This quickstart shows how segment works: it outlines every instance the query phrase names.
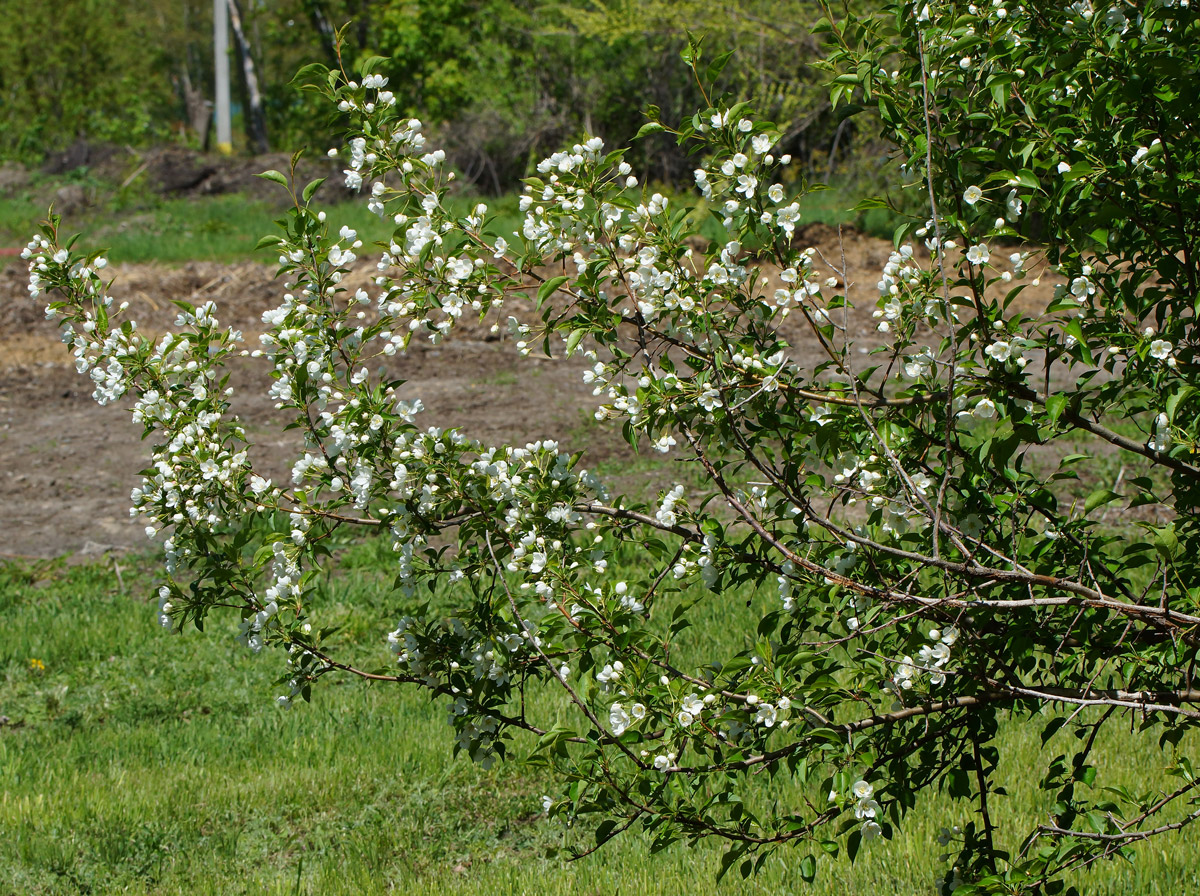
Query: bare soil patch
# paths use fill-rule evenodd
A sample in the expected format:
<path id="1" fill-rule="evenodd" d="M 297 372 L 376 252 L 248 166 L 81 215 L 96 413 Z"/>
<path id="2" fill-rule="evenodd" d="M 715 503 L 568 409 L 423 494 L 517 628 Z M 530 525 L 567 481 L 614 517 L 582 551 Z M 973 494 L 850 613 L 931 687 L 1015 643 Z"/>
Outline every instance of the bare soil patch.
<path id="1" fill-rule="evenodd" d="M 129 495 L 147 461 L 148 449 L 124 408 L 98 407 L 91 398 L 91 382 L 77 373 L 53 323 L 45 319 L 42 302 L 28 298 L 23 264 L 12 264 L 0 271 L 0 526 L 0 556 L 53 556 L 146 546 L 143 528 L 128 517 Z M 491 443 L 555 437 L 572 450 L 584 449 L 589 467 L 614 458 L 624 447 L 616 430 L 585 426 L 598 402 L 580 378 L 584 361 L 520 359 L 511 341 L 494 337 L 485 326 L 472 325 L 437 347 L 416 343 L 394 364 L 409 396 L 423 399 L 428 425 L 459 426 L 470 436 Z M 130 313 L 146 333 L 170 329 L 178 312 L 172 301 L 216 301 L 220 321 L 244 330 L 249 348 L 257 345 L 262 312 L 277 305 L 282 288 L 269 266 L 193 263 L 177 268 L 148 265 L 115 266 L 114 297 L 130 302 Z M 838 268 L 844 255 L 853 300 L 861 306 L 848 321 L 854 337 L 871 334 L 876 281 L 891 249 L 889 242 L 815 225 L 801 237 Z M 278 432 L 279 417 L 267 395 L 267 366 L 261 360 L 234 374 L 235 408 L 259 446 L 254 466 L 284 479 L 297 453 L 297 443 Z M 792 359 L 809 370 L 824 357 L 815 341 L 797 323 L 786 334 L 793 342 Z M 640 471 L 617 472 L 618 487 L 634 487 L 661 473 Z M 1053 286 L 1046 280 L 1029 298 L 1044 302 Z M 368 278 L 367 264 L 349 282 Z M 833 272 L 821 263 L 822 277 Z"/>

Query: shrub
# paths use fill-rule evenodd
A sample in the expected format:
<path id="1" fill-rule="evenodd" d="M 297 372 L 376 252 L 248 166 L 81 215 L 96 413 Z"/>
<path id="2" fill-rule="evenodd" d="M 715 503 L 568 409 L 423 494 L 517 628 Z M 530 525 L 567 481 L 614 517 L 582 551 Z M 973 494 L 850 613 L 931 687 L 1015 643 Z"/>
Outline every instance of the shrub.
<path id="1" fill-rule="evenodd" d="M 181 313 L 180 330 L 153 344 L 109 308 L 101 256 L 60 246 L 55 221 L 29 246 L 32 291 L 45 292 L 102 404 L 128 394 L 156 447 L 133 506 L 165 540 L 168 574 L 159 596 L 164 626 L 200 625 L 214 608 L 236 607 L 247 647 L 287 653 L 285 706 L 335 671 L 426 688 L 446 700 L 462 751 L 488 765 L 526 731 L 564 786 L 546 805 L 555 817 L 594 820 L 599 844 L 639 823 L 659 842 L 714 836 L 729 841 L 725 864 L 746 872 L 783 845 L 835 853 L 891 832 L 934 790 L 976 803 L 979 820 L 946 835 L 956 851 L 938 885 L 940 892 L 1059 892 L 1062 875 L 1200 817 L 1185 738 L 1197 721 L 1197 398 L 1194 349 L 1197 134 L 1186 92 L 1195 72 L 1196 15 L 1184 5 L 1096 6 L 931 4 L 825 25 L 841 48 L 831 58 L 833 100 L 875 104 L 933 214 L 905 224 L 882 274 L 868 336 L 845 295 L 847 272 L 793 242 L 802 204 L 784 191 L 774 129 L 741 103 L 712 105 L 677 126 L 651 120 L 643 133 L 668 132 L 697 156 L 698 206 L 648 192 L 619 151 L 592 137 L 545 160 L 525 188 L 523 231 L 508 238 L 491 233 L 485 207 L 455 218 L 444 201 L 452 175 L 372 71 L 327 73 L 318 86 L 353 120 L 346 175 L 396 227 L 369 292 L 340 285 L 362 245 L 312 206 L 317 182 L 300 191 L 283 235 L 270 237 L 288 286 L 281 306 L 265 315 L 271 394 L 307 443 L 286 484 L 256 474 L 248 435 L 230 411 L 222 370 L 246 351 L 209 304 Z M 528 292 L 541 313 L 507 321 L 521 354 L 585 355 L 604 417 L 620 421 L 631 449 L 673 452 L 704 472 L 708 489 L 671 488 L 647 505 L 618 497 L 559 442 L 486 446 L 456 430 L 417 425 L 421 406 L 381 363 L 415 339 L 442 340 L 466 314 L 499 321 Z M 310 620 L 333 533 L 355 527 L 393 540 L 399 620 L 378 631 L 395 662 L 380 672 L 354 667 Z M 1038 772 L 1052 810 L 1002 845 L 988 807 L 1000 790 L 996 728 L 1004 716 L 1079 735 L 1079 744 Z M 1169 792 L 1108 787 L 1089 757 L 1101 727 L 1123 720 L 1133 736 L 1159 738 L 1179 785 Z M 694 615 L 711 604 L 744 629 L 744 649 L 699 655 L 675 648 Z M 1019 247 L 1037 237 L 1065 285 L 1042 307 L 1021 295 L 1042 255 Z M 799 781 L 813 797 L 786 805 L 757 784 L 776 775 Z M 621 582 L 607 573 L 619 550 L 640 551 L 642 572 Z M 703 210 L 716 212 L 727 238 L 698 249 Z M 799 338 L 819 346 L 824 358 L 809 370 L 791 356 Z M 1096 461 L 1118 458 L 1116 481 L 1097 483 Z M 752 594 L 746 614 L 727 606 L 734 591 Z M 808 851 L 796 867 L 809 880 L 817 865 Z M 695 44 L 687 59 L 704 76 Z"/>

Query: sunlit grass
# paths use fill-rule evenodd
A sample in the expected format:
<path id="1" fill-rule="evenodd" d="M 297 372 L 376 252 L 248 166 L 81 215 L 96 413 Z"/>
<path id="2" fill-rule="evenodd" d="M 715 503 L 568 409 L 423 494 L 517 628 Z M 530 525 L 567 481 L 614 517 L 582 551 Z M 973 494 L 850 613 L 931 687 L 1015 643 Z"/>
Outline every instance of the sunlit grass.
<path id="1" fill-rule="evenodd" d="M 62 228 L 66 234 L 85 233 L 88 248 L 105 248 L 114 262 L 180 264 L 190 261 L 237 263 L 275 260 L 270 252 L 254 252 L 260 237 L 279 231 L 275 222 L 284 215 L 286 198 L 281 190 L 281 202 L 271 203 L 236 194 L 167 198 L 145 192 L 115 193 L 101 191 L 102 200 L 96 206 L 64 217 Z M 369 212 L 364 201 L 345 200 L 330 204 L 321 203 L 319 192 L 313 207 L 326 212 L 335 232 L 344 224 L 356 230 L 367 245 L 390 240 L 396 225 Z M 24 246 L 48 212 L 27 193 L 11 197 L 0 197 L 0 247 Z M 495 218 L 494 231 L 509 234 L 520 226 L 517 194 L 484 200 L 468 195 L 455 195 L 449 200 L 454 213 L 466 216 L 479 201 L 486 202 Z"/>
<path id="2" fill-rule="evenodd" d="M 652 857 L 647 839 L 635 830 L 591 857 L 571 864 L 546 850 L 587 840 L 540 815 L 540 795 L 550 787 L 540 774 L 510 763 L 487 772 L 451 754 L 452 736 L 443 707 L 414 691 L 345 681 L 319 687 L 313 703 L 284 712 L 271 702 L 282 667 L 278 654 L 251 655 L 234 641 L 234 620 L 215 618 L 207 633 L 167 634 L 154 623 L 152 576 L 123 564 L 123 576 L 104 564 L 0 568 L 0 711 L 8 720 L 0 730 L 0 880 L 19 893 L 378 893 L 396 891 L 466 893 L 784 893 L 802 887 L 795 867 L 802 852 L 785 852 L 769 859 L 757 879 L 717 881 L 719 845 L 677 846 Z M 939 796 L 920 806 L 892 842 L 871 843 L 852 866 L 843 858 L 822 863 L 813 894 L 929 892 L 934 875 L 945 869 L 934 840 L 940 826 L 970 822 L 974 807 Z M 369 543 L 347 551 L 343 570 L 327 588 L 325 616 L 384 658 L 388 550 Z M 1194 837 L 1179 834 L 1154 843 L 1133 867 L 1111 863 L 1077 882 L 1089 893 L 1180 893 L 1199 883 Z M 992 808 L 1000 824 L 1045 814 L 1045 797 L 1034 787 L 1045 763 L 1036 724 L 1012 722 L 1001 727 L 1007 796 Z M 1147 738 L 1134 742 L 1115 732 L 1100 744 L 1097 763 L 1109 780 L 1151 784 L 1167 758 Z M 734 619 L 749 612 L 741 593 L 704 602 L 688 639 L 692 650 L 742 646 Z M 771 786 L 781 799 L 800 796 L 785 780 Z M 1073 746 L 1056 738 L 1046 749 L 1062 753 Z M 538 703 L 553 712 L 553 696 Z"/>
<path id="3" fill-rule="evenodd" d="M 179 264 L 191 261 L 235 263 L 253 260 L 271 261 L 270 252 L 255 253 L 254 248 L 263 235 L 277 231 L 274 221 L 282 216 L 286 199 L 281 190 L 279 203 L 271 203 L 236 194 L 204 196 L 165 197 L 136 186 L 124 189 L 94 180 L 85 184 L 94 201 L 90 207 L 64 216 L 63 228 L 66 233 L 85 233 L 89 248 L 106 248 L 114 262 Z M 891 239 L 894 216 L 885 210 L 854 211 L 859 196 L 848 183 L 809 193 L 802 198 L 803 223 L 819 222 L 833 226 L 848 225 L 875 236 Z M 0 247 L 20 247 L 26 242 L 49 211 L 37 197 L 51 194 L 62 179 L 38 177 L 32 186 L 10 196 L 0 196 Z M 368 211 L 364 201 L 342 201 L 322 205 L 319 192 L 314 206 L 326 210 L 335 230 L 344 224 L 356 229 L 366 244 L 389 240 L 395 228 L 390 220 L 385 221 Z M 508 238 L 521 227 L 522 215 L 518 209 L 519 191 L 501 196 L 482 198 L 466 194 L 455 195 L 450 199 L 454 212 L 465 216 L 477 202 L 485 202 L 494 218 L 491 230 Z M 726 238 L 715 221 L 705 220 L 701 229 L 710 238 Z M 0 258 L 1 265 L 14 259 Z"/>

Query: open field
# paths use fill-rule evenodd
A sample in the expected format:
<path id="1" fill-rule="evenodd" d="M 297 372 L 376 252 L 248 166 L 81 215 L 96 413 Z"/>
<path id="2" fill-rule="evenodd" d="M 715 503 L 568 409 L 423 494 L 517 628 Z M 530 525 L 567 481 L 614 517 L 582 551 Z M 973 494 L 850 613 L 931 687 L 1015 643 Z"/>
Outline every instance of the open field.
<path id="1" fill-rule="evenodd" d="M 159 333 L 172 327 L 176 301 L 216 302 L 221 321 L 244 329 L 250 347 L 256 347 L 262 312 L 278 304 L 282 291 L 268 253 L 252 253 L 259 236 L 272 231 L 285 198 L 279 186 L 253 177 L 252 171 L 288 165 L 284 155 L 219 162 L 167 151 L 128 185 L 120 184 L 131 162 L 118 153 L 104 165 L 55 177 L 8 168 L 9 180 L 0 179 L 0 247 L 23 245 L 52 202 L 63 215 L 63 233 L 86 232 L 88 246 L 107 248 L 112 263 L 113 295 L 130 303 L 129 313 L 146 332 Z M 95 406 L 88 381 L 76 374 L 55 326 L 45 320 L 41 303 L 28 300 L 25 263 L 15 257 L 0 257 L 0 448 L 6 460 L 0 471 L 0 499 L 9 510 L 0 524 L 0 555 L 52 557 L 64 553 L 142 546 L 141 530 L 126 517 L 127 497 L 147 456 L 137 429 L 122 412 Z M 476 325 L 440 346 L 416 345 L 394 367 L 441 425 L 461 425 L 469 435 L 489 441 L 533 439 L 575 433 L 593 465 L 606 463 L 621 444 L 619 434 L 588 424 L 596 403 L 580 379 L 580 361 L 521 360 L 509 343 Z M 888 241 L 849 228 L 843 246 L 829 223 L 853 222 L 881 233 L 890 230 L 881 217 L 851 213 L 847 193 L 828 189 L 806 197 L 807 238 L 835 259 L 843 251 L 866 296 L 890 250 Z M 238 390 L 237 409 L 253 430 L 264 432 L 274 418 L 265 393 L 265 367 L 250 365 L 232 380 Z M 317 195 L 329 202 L 330 220 L 354 226 L 368 245 L 391 235 L 380 220 L 334 186 L 336 176 Z M 500 232 L 518 228 L 517 195 L 486 199 Z M 190 183 L 212 163 L 215 173 L 185 189 L 167 189 L 173 184 Z M 287 445 L 278 443 L 279 456 L 265 461 L 287 469 Z M 364 258 L 353 282 L 365 284 L 372 265 Z M 464 214 L 479 200 L 463 195 L 454 200 Z M 638 469 L 633 479 L 655 478 L 654 470 Z M 251 192 L 203 194 L 209 187 Z M 305 176 L 331 173 L 315 165 Z M 861 326 L 870 327 L 868 310 Z"/>

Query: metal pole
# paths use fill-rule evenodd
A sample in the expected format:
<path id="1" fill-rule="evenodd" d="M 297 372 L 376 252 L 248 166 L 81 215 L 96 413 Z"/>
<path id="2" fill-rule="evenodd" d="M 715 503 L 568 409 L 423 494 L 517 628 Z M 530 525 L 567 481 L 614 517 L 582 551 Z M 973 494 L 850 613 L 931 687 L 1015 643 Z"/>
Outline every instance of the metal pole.
<path id="1" fill-rule="evenodd" d="M 232 152 L 232 137 L 229 60 L 229 26 L 227 0 L 214 0 L 213 10 L 214 32 L 215 98 L 215 109 L 217 144 L 218 151 L 227 155 Z"/>

